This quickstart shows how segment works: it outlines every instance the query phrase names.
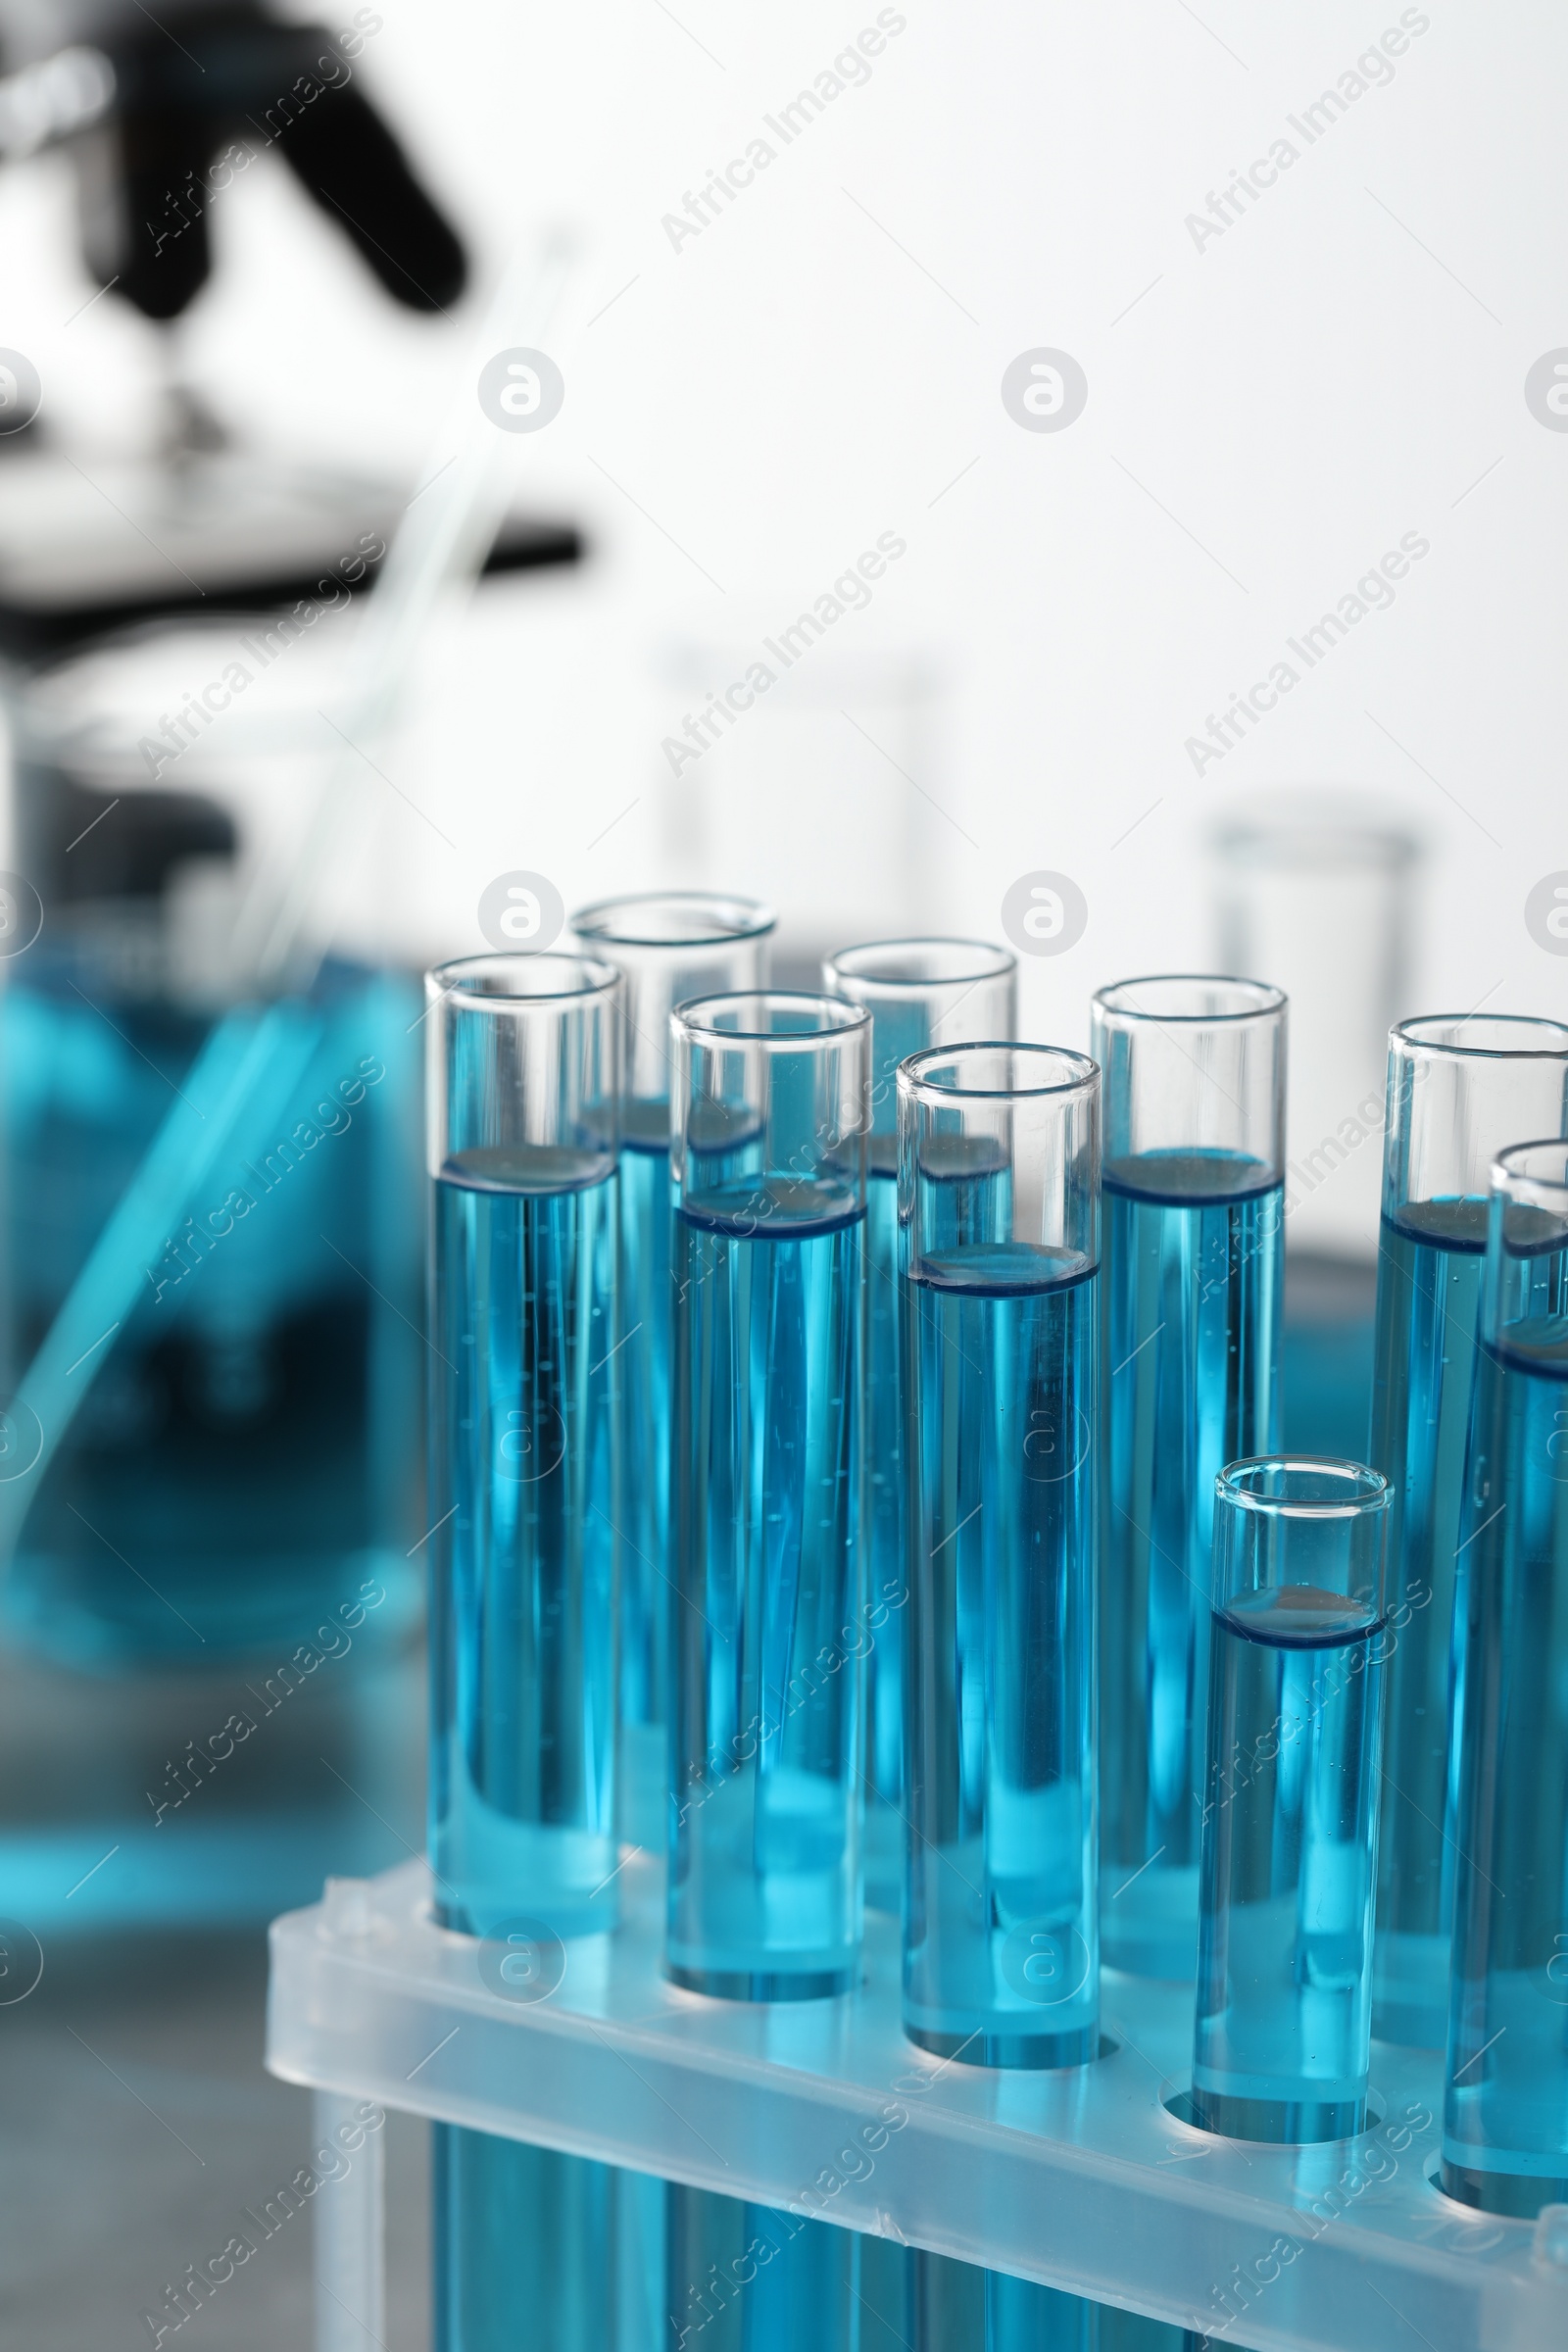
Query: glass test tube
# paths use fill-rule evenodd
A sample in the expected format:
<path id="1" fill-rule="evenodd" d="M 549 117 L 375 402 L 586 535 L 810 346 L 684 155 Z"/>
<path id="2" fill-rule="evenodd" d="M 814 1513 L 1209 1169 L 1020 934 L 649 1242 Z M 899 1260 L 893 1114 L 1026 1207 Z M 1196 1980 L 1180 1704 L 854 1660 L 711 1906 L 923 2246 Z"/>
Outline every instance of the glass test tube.
<path id="1" fill-rule="evenodd" d="M 1472 1015 L 1410 1020 L 1391 1032 L 1370 1460 L 1395 1487 L 1390 1525 L 1394 1588 L 1405 1617 L 1390 1659 L 1374 1991 L 1374 2031 L 1395 2042 L 1441 2048 L 1446 2032 L 1452 1876 L 1453 1726 L 1459 1710 L 1456 1584 L 1470 1563 L 1459 1543 L 1466 1442 L 1471 1412 L 1491 1158 L 1512 1137 L 1568 1129 L 1568 1027 L 1541 1019 Z"/>
<path id="2" fill-rule="evenodd" d="M 1533 2218 L 1547 2204 L 1568 2204 L 1568 1146 L 1557 1140 L 1504 1149 L 1494 1168 L 1480 1314 L 1477 1389 L 1461 1530 L 1465 1574 L 1452 1969 L 1441 2181 L 1449 2196 L 1494 2213 Z"/>
<path id="3" fill-rule="evenodd" d="M 1283 1318 L 1283 1188 L 1287 1005 L 1281 991 L 1252 981 L 1200 975 L 1131 980 L 1101 991 L 1093 1000 L 1091 1050 L 1104 1070 L 1103 1269 L 1102 1288 L 1101 1686 L 1102 1936 L 1107 1963 L 1144 1976 L 1191 1979 L 1197 1960 L 1200 1820 L 1205 1712 L 1214 1479 L 1224 1464 L 1279 1445 Z"/>
<path id="4" fill-rule="evenodd" d="M 619 1067 L 618 975 L 604 962 L 546 955 L 471 958 L 428 974 L 427 1115 L 432 1193 L 431 1737 L 429 1842 L 437 1918 L 448 1927 L 516 1944 L 527 1960 L 559 1940 L 615 1924 L 614 1778 L 616 1462 L 610 1367 L 615 1344 L 616 1154 Z M 611 2341 L 618 2178 L 606 2167 L 444 2125 L 434 2134 L 438 2352 L 500 2352 L 512 2339 L 522 2281 L 537 2321 L 555 2338 Z"/>
<path id="5" fill-rule="evenodd" d="M 664 2298 L 667 2327 L 658 2339 L 662 2352 L 678 2352 L 679 2345 L 700 2343 L 704 2352 L 869 2352 L 875 2336 L 860 2292 L 862 2242 L 859 2232 L 671 2182 L 665 2184 Z M 623 2352 L 654 2352 L 636 2338 Z M 891 2340 L 876 2352 L 899 2352 Z"/>
<path id="6" fill-rule="evenodd" d="M 839 951 L 822 965 L 825 988 L 868 1008 L 872 1017 L 872 1109 L 866 1216 L 868 1525 L 867 1590 L 872 1645 L 866 1664 L 864 1877 L 867 1903 L 897 1914 L 903 1886 L 903 1749 L 902 1662 L 906 1583 L 904 1523 L 904 1474 L 899 1380 L 897 1224 L 897 1066 L 905 1057 L 927 1047 L 1012 1036 L 1016 1025 L 1016 959 L 1008 950 L 979 942 L 934 939 L 894 941 Z"/>
<path id="7" fill-rule="evenodd" d="M 1199 2126 L 1236 2137 L 1298 2143 L 1343 2138 L 1364 2129 L 1370 2049 L 1372 1912 L 1377 1826 L 1390 1487 L 1375 1471 L 1343 1460 L 1285 1456 L 1234 1463 L 1216 1479 L 1211 1650 L 1192 2108 Z"/>
<path id="8" fill-rule="evenodd" d="M 862 2322 L 862 2352 L 1130 2352 L 1135 2341 L 1141 2352 L 1166 2352 L 1157 2334 L 1147 2347 L 1136 2333 L 1125 2347 L 1108 2336 L 1102 2324 L 1111 2316 L 1095 2304 L 1059 2290 L 911 2247 L 906 2255 L 910 2277 L 898 2337 L 880 2333 L 867 2340 Z M 1178 2330 L 1170 2331 L 1177 2352 L 1185 2339 Z"/>
<path id="9" fill-rule="evenodd" d="M 546 955 L 483 956 L 429 973 L 429 1170 L 434 1181 L 431 1331 L 436 1359 L 430 1507 L 433 1519 L 431 1854 L 442 1924 L 486 1936 L 524 1907 L 559 1938 L 615 1925 L 613 1798 L 615 1466 L 609 1365 L 615 1344 L 616 1138 L 619 1046 L 617 973 L 591 959 Z"/>
<path id="10" fill-rule="evenodd" d="M 519 2341 L 546 2347 L 593 2346 L 605 2352 L 646 2352 L 662 2343 L 662 2184 L 576 2156 L 458 2127 L 436 2123 L 432 2128 L 432 2335 L 436 2352 L 516 2352 Z"/>
<path id="11" fill-rule="evenodd" d="M 623 1472 L 620 1529 L 620 1803 L 623 1834 L 643 1849 L 662 1850 L 665 1831 L 666 1699 L 668 1673 L 670 1368 L 670 1012 L 688 998 L 762 987 L 774 915 L 758 902 L 712 894 L 673 892 L 602 901 L 572 916 L 572 930 L 586 951 L 612 962 L 622 975 L 623 1049 L 619 1174 L 620 1206 L 619 1280 L 621 1344 L 615 1366 Z"/>
<path id="12" fill-rule="evenodd" d="M 1081 2064 L 1098 2052 L 1099 1969 L 1094 1768 L 1095 1391 L 1101 1072 L 1087 1057 L 1050 1048 L 996 1043 L 930 1049 L 899 1068 L 899 1197 L 910 1605 L 906 1649 L 906 1800 L 907 1823 L 903 2018 L 906 2034 L 935 2054 L 1002 2068 Z"/>
<path id="13" fill-rule="evenodd" d="M 862 1259 L 871 1021 L 864 1011 L 833 998 L 781 992 L 700 999 L 671 1016 L 676 1058 L 671 1162 L 673 1197 L 672 1695 L 667 1969 L 676 1983 L 713 1995 L 784 2000 L 842 1992 L 854 1982 L 860 1933 L 858 1761 L 859 1663 L 869 1642 L 859 1589 L 864 1297 Z"/>

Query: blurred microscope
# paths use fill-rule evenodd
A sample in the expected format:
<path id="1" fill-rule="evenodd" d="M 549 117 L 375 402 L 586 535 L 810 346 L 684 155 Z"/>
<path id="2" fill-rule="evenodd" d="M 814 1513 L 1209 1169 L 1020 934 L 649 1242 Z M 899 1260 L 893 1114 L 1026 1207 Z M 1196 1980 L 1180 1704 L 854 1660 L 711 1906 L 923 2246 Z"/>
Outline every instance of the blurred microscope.
<path id="1" fill-rule="evenodd" d="M 0 0 L 0 162 L 62 149 L 74 169 L 83 260 L 100 289 L 161 325 L 168 356 L 155 429 L 142 449 L 86 452 L 58 439 L 23 355 L 0 352 L 0 685 L 11 747 L 10 852 L 0 885 L 0 1101 L 4 1116 L 2 1399 L 10 1396 L 219 1019 L 257 984 L 236 945 L 260 874 L 285 872 L 303 852 L 342 658 L 330 634 L 279 618 L 345 605 L 372 579 L 414 488 L 240 444 L 212 400 L 182 380 L 176 325 L 212 274 L 211 204 L 266 152 L 275 152 L 394 302 L 438 314 L 464 291 L 465 250 L 362 87 L 358 61 L 381 20 L 364 8 L 343 32 L 286 21 L 249 0 Z M 114 1923 L 257 1920 L 318 1891 L 322 1874 L 381 1868 L 418 1838 L 421 1388 L 417 994 L 412 976 L 326 954 L 296 1016 L 297 1047 L 236 1127 L 232 1152 L 146 1275 L 140 1305 L 71 1375 L 86 1395 L 31 1503 L 0 1590 L 0 1864 L 8 1910 L 37 1933 Z M 571 525 L 514 516 L 498 539 L 491 569 L 569 563 L 581 552 Z M 0 1479 L 29 1473 L 0 1425 Z"/>
<path id="2" fill-rule="evenodd" d="M 47 402 L 33 424 L 39 386 L 11 361 L 0 376 L 0 651 L 34 660 L 117 624 L 158 613 L 273 606 L 308 596 L 354 551 L 387 543 L 409 486 L 238 447 L 219 409 L 182 376 L 178 324 L 213 273 L 212 208 L 267 155 L 278 158 L 393 301 L 418 314 L 440 314 L 462 294 L 468 272 L 463 247 L 362 88 L 362 56 L 382 20 L 366 8 L 343 32 L 278 19 L 262 0 L 163 0 L 155 14 L 128 0 L 0 0 L 0 161 L 20 163 L 47 149 L 63 149 L 74 171 L 81 255 L 96 284 L 163 328 L 164 380 L 151 446 L 136 456 L 71 451 L 52 442 Z M 571 525 L 515 515 L 498 538 L 493 570 L 573 562 L 581 548 Z"/>

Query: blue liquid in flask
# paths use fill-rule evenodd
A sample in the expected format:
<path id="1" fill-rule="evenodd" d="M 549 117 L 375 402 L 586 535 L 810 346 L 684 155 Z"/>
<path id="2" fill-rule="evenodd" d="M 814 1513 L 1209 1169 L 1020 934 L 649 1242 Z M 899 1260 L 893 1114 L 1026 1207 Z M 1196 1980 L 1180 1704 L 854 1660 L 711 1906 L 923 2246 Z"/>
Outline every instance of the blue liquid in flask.
<path id="1" fill-rule="evenodd" d="M 1373 1856 L 1385 1618 L 1342 1594 L 1304 1585 L 1239 1593 L 1212 1615 L 1208 1761 L 1193 2105 L 1204 2128 L 1240 2137 L 1301 2142 L 1345 2137 L 1364 2127 L 1369 2050 Z"/>
<path id="2" fill-rule="evenodd" d="M 1105 1962 L 1143 1975 L 1190 1979 L 1196 1966 L 1214 1479 L 1224 1464 L 1274 1450 L 1279 1441 L 1283 1265 L 1283 1189 L 1256 1159 L 1223 1152 L 1156 1152 L 1107 1163 L 1102 1174 L 1104 1469 L 1102 1507 L 1102 1931 Z"/>
<path id="3" fill-rule="evenodd" d="M 779 1999 L 837 1993 L 852 1984 L 859 1938 L 856 1572 L 861 1470 L 858 1403 L 863 1362 L 862 1212 L 833 1180 L 729 1178 L 689 1192 L 675 1218 L 673 1728 L 667 1964 L 677 1983 L 733 1998 Z"/>
<path id="4" fill-rule="evenodd" d="M 409 992 L 399 981 L 329 961 L 308 999 L 283 1008 L 279 1047 L 241 1113 L 229 1150 L 169 1236 L 132 1311 L 94 1353 L 88 1392 L 29 1512 L 3 1606 L 14 1636 L 68 1665 L 106 1669 L 289 1653 L 332 1610 L 373 1588 L 391 1601 L 375 1622 L 380 1639 L 407 1628 L 417 1609 L 417 1581 L 406 1558 L 417 1503 L 409 1465 L 416 1460 L 418 1183 L 408 1125 L 415 1081 L 408 1047 Z M 167 1114 L 207 1034 L 207 1020 L 158 996 L 127 994 L 81 941 L 35 951 L 4 1002 L 8 1344 L 15 1372 L 31 1357 Z"/>

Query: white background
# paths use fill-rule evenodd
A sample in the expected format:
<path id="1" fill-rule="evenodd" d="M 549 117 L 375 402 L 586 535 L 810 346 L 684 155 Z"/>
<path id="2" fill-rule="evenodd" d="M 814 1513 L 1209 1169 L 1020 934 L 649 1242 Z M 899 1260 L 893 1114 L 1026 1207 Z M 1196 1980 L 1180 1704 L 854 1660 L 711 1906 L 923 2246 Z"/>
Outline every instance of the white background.
<path id="1" fill-rule="evenodd" d="M 593 8 L 388 0 L 357 70 L 475 248 L 479 288 L 550 222 L 575 230 L 582 255 L 549 342 L 567 378 L 561 417 L 515 445 L 521 494 L 587 526 L 596 560 L 579 574 L 492 586 L 429 647 L 388 769 L 455 847 L 392 795 L 360 891 L 388 942 L 416 956 L 475 947 L 478 893 L 507 867 L 544 870 L 567 902 L 678 877 L 704 790 L 723 793 L 728 883 L 773 896 L 799 931 L 909 922 L 994 934 L 1007 885 L 1036 867 L 1071 874 L 1091 910 L 1078 946 L 1026 967 L 1025 1027 L 1082 1043 L 1090 989 L 1107 977 L 1206 963 L 1215 952 L 1203 840 L 1217 817 L 1324 782 L 1411 826 L 1426 845 L 1405 1010 L 1568 1010 L 1568 968 L 1526 934 L 1525 895 L 1568 857 L 1562 767 L 1565 435 L 1544 429 L 1522 397 L 1530 363 L 1568 338 L 1568 213 L 1560 145 L 1568 21 L 1548 4 L 1431 8 L 1394 70 L 1310 147 L 1285 126 L 1402 16 L 1394 4 L 1269 8 L 1229 0 L 902 7 L 906 28 L 717 220 L 674 250 L 661 221 L 877 17 L 857 0 L 807 0 L 778 13 L 712 0 L 603 0 Z M 396 312 L 270 158 L 214 205 L 220 273 L 182 330 L 186 366 L 230 416 L 268 444 L 417 475 L 435 423 L 470 363 L 482 290 L 442 320 Z M 56 422 L 96 446 L 135 437 L 156 374 L 155 333 L 109 296 L 84 314 L 65 166 L 48 159 L 0 178 L 6 341 L 35 358 Z M 804 750 L 780 766 L 755 730 L 674 781 L 659 745 L 693 703 L 660 661 L 680 630 L 723 643 L 792 617 L 885 530 L 908 541 L 866 611 L 838 622 Z M 1199 777 L 1183 745 L 1408 531 L 1431 553 L 1240 746 Z M 898 712 L 877 719 L 915 844 L 875 846 L 845 739 L 861 661 L 918 647 L 944 685 L 895 746 Z M 1064 347 L 1088 372 L 1088 409 L 1062 433 L 1022 431 L 999 397 L 1006 363 L 1037 345 Z M 1303 152 L 1244 219 L 1198 250 L 1185 219 L 1283 133 Z"/>

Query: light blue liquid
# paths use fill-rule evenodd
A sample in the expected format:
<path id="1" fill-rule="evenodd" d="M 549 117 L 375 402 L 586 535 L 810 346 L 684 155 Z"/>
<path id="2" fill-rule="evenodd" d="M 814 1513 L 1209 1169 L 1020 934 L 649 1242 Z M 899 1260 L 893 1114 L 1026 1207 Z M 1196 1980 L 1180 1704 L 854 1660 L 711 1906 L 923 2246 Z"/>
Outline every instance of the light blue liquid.
<path id="1" fill-rule="evenodd" d="M 1094 1269 L 1076 1253 L 973 1239 L 912 1260 L 905 1299 L 906 1449 L 910 1465 L 911 1581 L 906 1807 L 909 1818 L 903 2006 L 905 2032 L 922 2047 L 979 2065 L 1044 2067 L 1082 2063 L 1098 2051 L 1099 1954 L 1095 1900 L 1092 1652 L 1095 1534 L 1091 1448 L 1097 1304 Z M 937 1232 L 997 1225 L 985 1197 L 1003 1175 L 942 1187 Z"/>
<path id="2" fill-rule="evenodd" d="M 405 1555 L 417 1534 L 419 1175 L 407 1130 L 416 1088 L 407 1038 L 409 991 L 399 983 L 332 962 L 307 1002 L 287 1008 L 288 1028 L 220 1161 L 155 1254 L 133 1308 L 74 1377 L 91 1385 L 33 1502 L 1 1603 L 12 1637 L 67 1665 L 102 1669 L 284 1658 L 369 1580 L 388 1595 L 375 1633 L 406 1630 L 417 1612 L 417 1582 Z M 158 997 L 122 995 L 83 952 L 39 944 L 6 987 L 3 1005 L 5 1394 L 14 1388 L 172 1106 L 209 1025 Z"/>
<path id="3" fill-rule="evenodd" d="M 1374 1375 L 1375 1287 L 1360 1263 L 1311 1251 L 1288 1253 L 1282 1360 L 1283 1445 L 1286 1452 L 1365 1461 Z"/>
<path id="4" fill-rule="evenodd" d="M 674 1222 L 673 1661 L 667 1964 L 674 1981 L 710 1993 L 756 1999 L 807 1997 L 845 1990 L 854 1980 L 860 1925 L 857 1769 L 859 1660 L 866 1642 L 858 1592 L 863 1217 L 851 1195 L 829 1181 L 724 1177 L 687 1198 Z"/>
<path id="5" fill-rule="evenodd" d="M 483 1936 L 525 1915 L 562 1938 L 615 1925 L 613 1779 L 615 1469 L 611 1402 L 616 1195 L 601 1160 L 580 1152 L 521 1148 L 469 1150 L 448 1163 L 435 1195 L 432 1520 L 450 1512 L 433 1541 L 430 1855 L 442 1922 Z"/>
<path id="6" fill-rule="evenodd" d="M 1389 1665 L 1374 1990 L 1374 2028 L 1380 2036 L 1403 2043 L 1441 2048 L 1446 2032 L 1454 1846 L 1451 1839 L 1455 1767 L 1457 1582 L 1468 1563 L 1459 1547 L 1487 1212 L 1484 1200 L 1456 1200 L 1414 1203 L 1381 1226 L 1376 1358 L 1370 1461 L 1393 1485 L 1390 1536 L 1391 1587 L 1402 1623 Z"/>
<path id="7" fill-rule="evenodd" d="M 574 2157 L 439 2123 L 432 2128 L 434 2231 L 433 2338 L 439 2352 L 514 2352 L 523 2344 L 566 2352 L 663 2352 L 677 2340 L 667 2331 L 664 2280 L 664 2183 Z"/>
<path id="8" fill-rule="evenodd" d="M 869 1521 L 868 1628 L 872 1644 L 865 1663 L 865 1896 L 873 1907 L 897 1914 L 902 1907 L 904 1856 L 904 1762 L 903 1655 L 907 1589 L 905 1544 L 906 1482 L 898 1323 L 898 1239 L 896 1164 L 889 1138 L 872 1138 L 866 1219 L 868 1500 Z"/>
<path id="9" fill-rule="evenodd" d="M 1238 2137 L 1302 2142 L 1345 2137 L 1364 2127 L 1369 2054 L 1376 1781 L 1385 1619 L 1342 1595 L 1302 1585 L 1239 1594 L 1212 1615 L 1211 1678 L 1193 2101 L 1195 2117 L 1203 2127 Z"/>
<path id="10" fill-rule="evenodd" d="M 1099 2309 L 1092 2302 L 1040 2284 L 998 2273 L 987 2273 L 985 2300 L 985 2352 L 1097 2352 L 1100 2343 Z"/>
<path id="11" fill-rule="evenodd" d="M 1457 1872 L 1442 2180 L 1449 2194 L 1492 2211 L 1530 2217 L 1547 2203 L 1568 2203 L 1568 1305 L 1561 1255 L 1544 1262 L 1540 1317 L 1508 1328 L 1505 1348 L 1481 1350 L 1469 1494 L 1465 1512 L 1464 1684 L 1456 1841 L 1465 1860 Z"/>
<path id="12" fill-rule="evenodd" d="M 1227 1462 L 1277 1450 L 1281 1405 L 1283 1192 L 1259 1162 L 1230 1152 L 1153 1152 L 1107 1163 L 1104 1170 L 1102 1379 L 1105 1455 L 1102 1507 L 1101 1691 L 1102 1931 L 1105 1962 L 1145 1976 L 1191 1978 L 1197 1962 L 1198 1897 L 1214 1479 Z"/>
<path id="13" fill-rule="evenodd" d="M 430 1852 L 437 1917 L 448 1927 L 500 1937 L 513 1926 L 564 1938 L 616 1924 L 613 1787 L 616 1462 L 612 1388 L 616 1189 L 601 1156 L 526 1148 L 459 1153 L 434 1187 L 431 1518 L 451 1512 L 432 1539 Z M 523 2312 L 541 2343 L 614 2345 L 618 2249 L 631 2180 L 609 2168 L 473 2132 L 436 2128 L 436 2340 L 439 2352 L 511 2352 Z"/>
<path id="14" fill-rule="evenodd" d="M 861 2241 L 857 2233 L 824 2223 L 671 2183 L 665 2190 L 665 2328 L 658 2339 L 658 2352 L 873 2352 L 861 2338 Z"/>
<path id="15" fill-rule="evenodd" d="M 620 1670 L 621 1817 L 626 1838 L 645 1850 L 662 1851 L 665 1835 L 667 1744 L 668 1612 L 671 1582 L 669 1540 L 670 1374 L 670 1191 L 667 1102 L 627 1103 L 620 1160 L 620 1317 L 623 1336 L 615 1366 L 621 1420 L 623 1463 L 620 1575 Z"/>
<path id="16" fill-rule="evenodd" d="M 911 2249 L 905 2255 L 909 2284 L 898 2337 L 862 2330 L 861 2352 L 1201 2352 L 1206 2340 L 1146 2318 L 1003 2274 L 985 2271 L 950 2258 Z M 878 2241 L 867 2239 L 862 2259 L 868 2258 Z"/>

